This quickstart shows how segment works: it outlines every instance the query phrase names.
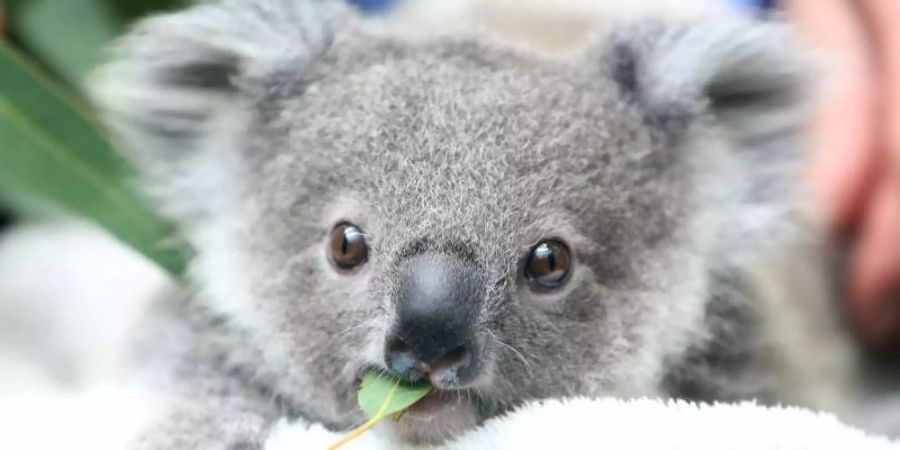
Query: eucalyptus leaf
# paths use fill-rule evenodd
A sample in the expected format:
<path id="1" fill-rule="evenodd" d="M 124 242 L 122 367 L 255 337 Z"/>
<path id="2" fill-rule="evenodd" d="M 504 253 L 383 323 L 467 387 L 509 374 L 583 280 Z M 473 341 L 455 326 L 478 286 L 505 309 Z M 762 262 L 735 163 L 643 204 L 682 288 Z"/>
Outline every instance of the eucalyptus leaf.
<path id="1" fill-rule="evenodd" d="M 68 90 L 51 79 L 21 53 L 4 43 L 0 43 L 0 97 L 16 107 L 26 120 L 37 125 L 42 133 L 55 140 L 78 150 L 73 156 L 89 165 L 105 177 L 127 177 L 133 175 L 131 168 L 124 158 L 112 149 L 110 144 L 101 131 L 87 104 L 83 103 Z"/>
<path id="2" fill-rule="evenodd" d="M 15 10 L 16 16 L 10 25 L 25 45 L 72 85 L 80 85 L 85 75 L 102 60 L 104 47 L 123 30 L 122 25 L 114 13 L 106 3 L 95 0 L 41 0 L 20 3 Z"/>
<path id="3" fill-rule="evenodd" d="M 371 418 L 376 420 L 405 410 L 424 397 L 432 390 L 432 386 L 426 382 L 413 385 L 405 384 L 398 380 L 377 372 L 370 372 L 364 376 L 361 388 L 358 393 L 358 402 L 361 409 Z"/>
<path id="4" fill-rule="evenodd" d="M 60 87 L 44 77 L 26 59 L 4 44 L 0 43 L 0 113 L 0 197 L 11 207 L 23 207 L 22 198 L 52 204 L 69 213 L 81 216 L 96 223 L 176 276 L 182 275 L 187 259 L 185 248 L 171 245 L 176 242 L 173 228 L 154 213 L 132 186 L 133 171 L 109 143 L 83 107 L 68 97 Z"/>

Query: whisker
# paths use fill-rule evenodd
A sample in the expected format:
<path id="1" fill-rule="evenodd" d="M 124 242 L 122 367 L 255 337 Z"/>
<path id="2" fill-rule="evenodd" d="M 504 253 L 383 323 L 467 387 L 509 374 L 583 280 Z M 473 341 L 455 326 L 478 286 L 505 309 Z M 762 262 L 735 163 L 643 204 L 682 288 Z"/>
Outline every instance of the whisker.
<path id="1" fill-rule="evenodd" d="M 376 325 L 369 323 L 362 323 L 357 325 L 356 325 L 343 330 L 336 335 L 338 338 L 345 337 L 348 335 L 361 329 L 369 328 L 370 329 L 376 328 Z"/>
<path id="2" fill-rule="evenodd" d="M 521 360 L 527 371 L 529 375 L 529 379 L 534 377 L 533 371 L 530 364 L 523 354 L 518 350 L 512 346 L 501 341 L 492 331 L 488 330 L 488 333 L 496 343 L 508 349 L 520 360 Z"/>

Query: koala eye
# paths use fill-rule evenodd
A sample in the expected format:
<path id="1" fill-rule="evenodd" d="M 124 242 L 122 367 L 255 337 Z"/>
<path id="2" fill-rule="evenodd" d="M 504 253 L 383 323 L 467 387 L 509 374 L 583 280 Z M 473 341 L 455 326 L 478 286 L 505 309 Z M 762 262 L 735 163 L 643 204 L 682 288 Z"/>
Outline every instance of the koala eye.
<path id="1" fill-rule="evenodd" d="M 337 267 L 344 270 L 352 269 L 366 262 L 368 253 L 368 249 L 363 232 L 357 226 L 347 223 L 342 223 L 335 226 L 331 233 L 329 243 L 329 251 L 332 260 Z"/>
<path id="2" fill-rule="evenodd" d="M 543 289 L 554 289 L 560 287 L 567 280 L 571 267 L 571 258 L 569 249 L 563 242 L 556 240 L 546 240 L 538 243 L 531 251 L 525 265 L 525 277 L 532 286 Z"/>

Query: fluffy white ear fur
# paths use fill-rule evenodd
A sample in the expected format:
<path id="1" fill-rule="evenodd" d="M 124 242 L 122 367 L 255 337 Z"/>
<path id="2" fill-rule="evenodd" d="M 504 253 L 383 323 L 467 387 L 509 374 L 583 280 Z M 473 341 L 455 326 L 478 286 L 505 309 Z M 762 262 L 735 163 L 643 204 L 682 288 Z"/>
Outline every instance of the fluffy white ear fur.
<path id="1" fill-rule="evenodd" d="M 597 399 L 574 399 L 531 404 L 506 416 L 494 419 L 445 446 L 424 448 L 452 450 L 554 448 L 593 448 L 616 449 L 622 448 L 699 450 L 740 449 L 755 450 L 844 449 L 867 450 L 900 448 L 900 443 L 865 433 L 842 423 L 831 415 L 795 408 L 769 408 L 752 403 L 701 405 L 678 401 Z M 265 450 L 283 450 L 305 448 L 324 448 L 340 439 L 343 435 L 302 423 L 280 422 L 273 430 L 266 444 Z M 347 450 L 405 449 L 412 450 L 419 447 L 403 447 L 376 428 L 346 446 Z"/>

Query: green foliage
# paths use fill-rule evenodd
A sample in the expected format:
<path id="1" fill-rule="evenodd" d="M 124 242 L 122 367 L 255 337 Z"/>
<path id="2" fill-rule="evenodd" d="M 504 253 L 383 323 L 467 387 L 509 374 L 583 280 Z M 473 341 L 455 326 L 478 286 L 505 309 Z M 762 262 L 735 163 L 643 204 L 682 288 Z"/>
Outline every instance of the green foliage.
<path id="1" fill-rule="evenodd" d="M 117 2 L 104 2 L 97 0 L 16 0 L 4 4 L 14 41 L 0 43 L 0 200 L 15 213 L 22 215 L 42 214 L 49 209 L 61 210 L 93 221 L 176 276 L 183 274 L 187 259 L 188 250 L 172 245 L 179 242 L 171 226 L 159 218 L 149 207 L 133 186 L 134 171 L 109 142 L 78 91 L 79 82 L 102 58 L 103 49 L 114 36 L 124 29 L 127 16 L 142 14 L 156 7 L 171 6 L 172 1 L 130 1 L 127 9 L 116 7 Z M 20 43 L 20 48 L 14 48 L 10 42 Z"/>
<path id="2" fill-rule="evenodd" d="M 106 4 L 92 0 L 77 0 L 49 1 L 32 1 L 20 11 L 16 24 L 16 31 L 24 44 L 37 54 L 64 79 L 74 85 L 80 84 L 86 74 L 102 60 L 102 51 L 105 45 L 120 33 L 121 23 L 117 22 Z"/>
<path id="3" fill-rule="evenodd" d="M 393 414 L 396 421 L 404 411 L 431 392 L 432 388 L 427 382 L 414 385 L 408 385 L 398 380 L 377 372 L 370 372 L 364 376 L 362 385 L 358 393 L 358 405 L 371 419 L 343 437 L 337 442 L 328 447 L 328 450 L 338 450 L 370 429 L 383 418 Z"/>
<path id="4" fill-rule="evenodd" d="M 154 11 L 173 8 L 183 3 L 175 0 L 13 0 L 8 2 L 11 29 L 23 46 L 68 83 L 77 86 L 83 81 L 85 75 L 103 59 L 103 49 L 116 36 L 122 33 L 130 21 Z"/>
<path id="5" fill-rule="evenodd" d="M 371 418 L 376 420 L 405 410 L 429 393 L 432 389 L 431 384 L 425 383 L 410 385 L 402 383 L 398 380 L 376 372 L 370 372 L 364 376 L 363 382 L 358 394 L 358 403 L 361 409 Z"/>

